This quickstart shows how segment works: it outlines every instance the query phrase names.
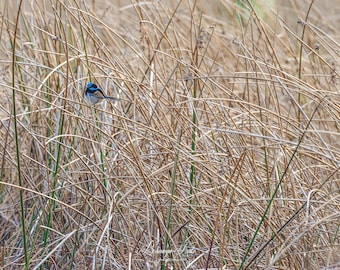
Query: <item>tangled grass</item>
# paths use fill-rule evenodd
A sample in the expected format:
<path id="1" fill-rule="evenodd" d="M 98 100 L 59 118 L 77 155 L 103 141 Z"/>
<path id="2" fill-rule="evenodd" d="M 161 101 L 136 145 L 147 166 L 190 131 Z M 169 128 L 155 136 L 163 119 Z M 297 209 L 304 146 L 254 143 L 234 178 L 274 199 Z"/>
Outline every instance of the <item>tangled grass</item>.
<path id="1" fill-rule="evenodd" d="M 122 1 L 33 1 L 8 1 L 1 4 L 1 45 L 0 158 L 1 162 L 0 187 L 0 263 L 6 269 L 312 269 L 336 269 L 340 268 L 339 227 L 340 209 L 339 176 L 340 150 L 339 33 L 336 26 L 340 24 L 339 7 L 333 1 L 313 2 L 293 0 L 283 5 L 244 1 Z M 119 97 L 119 102 L 108 101 L 92 107 L 83 100 L 83 90 L 88 81 L 96 82 L 108 95 Z"/>

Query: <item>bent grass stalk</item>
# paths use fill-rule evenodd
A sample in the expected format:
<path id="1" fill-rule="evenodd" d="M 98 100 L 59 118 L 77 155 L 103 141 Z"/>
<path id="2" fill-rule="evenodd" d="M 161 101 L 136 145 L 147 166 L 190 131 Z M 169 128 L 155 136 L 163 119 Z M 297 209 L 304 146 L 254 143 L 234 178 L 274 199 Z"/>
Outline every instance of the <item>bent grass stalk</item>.
<path id="1" fill-rule="evenodd" d="M 16 50 L 17 32 L 19 24 L 19 20 L 21 13 L 22 0 L 19 3 L 17 13 L 15 25 L 13 41 L 12 48 L 12 92 L 13 114 L 14 132 L 15 138 L 16 154 L 16 158 L 17 164 L 16 164 L 18 180 L 18 183 L 20 187 L 24 187 L 21 174 L 20 158 L 21 156 L 19 146 L 18 132 L 17 123 L 16 95 L 15 82 L 15 73 L 18 67 L 16 65 L 16 59 L 17 57 L 15 53 Z M 23 189 L 21 188 L 19 192 L 20 201 L 21 217 L 22 237 L 23 251 L 25 264 L 25 268 L 29 270 L 29 264 L 28 249 L 26 233 L 25 216 L 25 209 L 24 200 Z"/>

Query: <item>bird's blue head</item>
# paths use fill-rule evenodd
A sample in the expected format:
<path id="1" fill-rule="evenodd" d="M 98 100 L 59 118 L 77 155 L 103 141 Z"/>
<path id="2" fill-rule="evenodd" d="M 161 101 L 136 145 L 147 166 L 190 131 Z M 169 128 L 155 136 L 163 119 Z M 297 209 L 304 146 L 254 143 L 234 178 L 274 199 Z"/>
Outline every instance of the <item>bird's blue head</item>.
<path id="1" fill-rule="evenodd" d="M 87 90 L 93 91 L 98 90 L 98 86 L 91 82 L 88 82 L 86 86 Z"/>

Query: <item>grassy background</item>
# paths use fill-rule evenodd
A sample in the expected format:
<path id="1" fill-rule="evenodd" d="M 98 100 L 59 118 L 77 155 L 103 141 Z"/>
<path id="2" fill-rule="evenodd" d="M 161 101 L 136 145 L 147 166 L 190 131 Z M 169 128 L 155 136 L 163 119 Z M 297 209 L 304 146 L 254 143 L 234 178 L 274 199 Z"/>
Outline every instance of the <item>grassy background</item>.
<path id="1" fill-rule="evenodd" d="M 340 141 L 339 42 L 340 8 L 339 1 L 259 1 L 136 1 L 67 1 L 5 1 L 1 1 L 0 48 L 1 63 L 0 124 L 0 265 L 7 269 L 251 269 L 340 269 L 339 226 L 340 212 L 339 179 Z M 121 98 L 119 102 L 108 101 L 92 107 L 83 100 L 84 85 L 90 80 L 96 83 L 109 95 Z"/>

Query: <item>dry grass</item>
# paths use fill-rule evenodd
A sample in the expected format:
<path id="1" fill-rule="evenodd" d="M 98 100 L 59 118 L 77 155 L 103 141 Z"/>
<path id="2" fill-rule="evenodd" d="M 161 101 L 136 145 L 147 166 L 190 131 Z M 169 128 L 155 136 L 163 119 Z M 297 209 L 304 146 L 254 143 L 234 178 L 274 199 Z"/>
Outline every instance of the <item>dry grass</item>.
<path id="1" fill-rule="evenodd" d="M 232 1 L 137 1 L 69 1 L 25 1 L 18 11 L 19 1 L 6 1 L 1 5 L 0 52 L 1 59 L 0 144 L 1 172 L 0 177 L 0 261 L 6 269 L 116 269 L 340 269 L 339 229 L 340 211 L 339 181 L 340 139 L 339 44 L 340 6 L 331 1 L 291 1 L 285 6 L 272 4 L 272 8 L 258 3 L 254 8 L 245 0 L 243 4 Z M 105 102 L 95 107 L 87 105 L 82 96 L 84 86 L 90 80 L 97 83 L 109 94 L 123 99 L 117 103 Z"/>

